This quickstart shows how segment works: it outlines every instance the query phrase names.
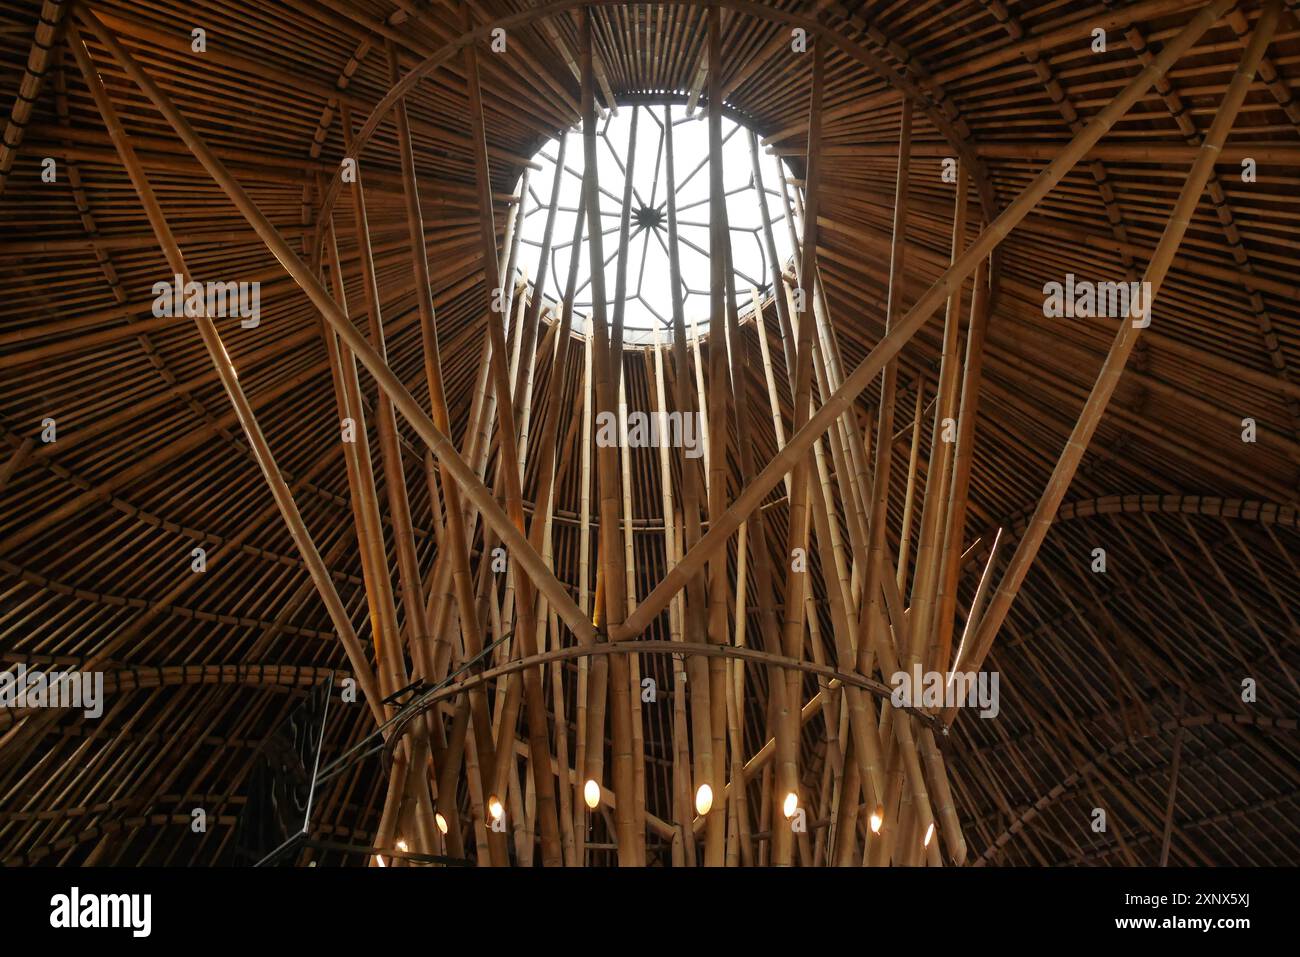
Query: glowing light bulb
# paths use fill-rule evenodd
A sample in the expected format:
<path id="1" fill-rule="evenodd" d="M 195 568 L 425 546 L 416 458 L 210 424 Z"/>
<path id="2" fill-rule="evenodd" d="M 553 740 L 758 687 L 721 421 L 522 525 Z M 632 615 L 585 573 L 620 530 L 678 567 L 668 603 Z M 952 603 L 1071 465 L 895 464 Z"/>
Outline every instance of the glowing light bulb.
<path id="1" fill-rule="evenodd" d="M 712 807 L 713 799 L 713 793 L 711 787 L 707 784 L 702 784 L 697 791 L 695 802 L 697 813 L 701 816 L 707 815 Z"/>
<path id="2" fill-rule="evenodd" d="M 923 843 L 925 847 L 928 847 L 933 837 L 935 828 L 932 822 L 927 829 Z"/>
<path id="3" fill-rule="evenodd" d="M 488 805 L 488 809 L 491 816 L 494 821 L 499 821 L 502 817 L 504 813 L 504 808 L 500 800 L 494 795 L 489 798 Z"/>
<path id="4" fill-rule="evenodd" d="M 877 805 L 869 817 L 869 823 L 872 833 L 877 834 L 879 833 L 883 823 L 884 811 L 883 806 Z"/>
<path id="5" fill-rule="evenodd" d="M 435 813 L 435 822 L 440 832 L 445 835 L 448 831 L 448 823 L 444 816 L 440 813 Z"/>
<path id="6" fill-rule="evenodd" d="M 583 792 L 585 802 L 590 809 L 595 810 L 599 805 L 601 796 L 599 784 L 593 779 L 588 779 L 585 784 Z"/>
<path id="7" fill-rule="evenodd" d="M 396 847 L 399 851 L 406 852 L 409 850 L 408 844 L 405 840 L 399 839 L 396 843 Z"/>
<path id="8" fill-rule="evenodd" d="M 784 816 L 788 819 L 793 818 L 798 808 L 798 798 L 796 792 L 789 792 L 783 802 L 783 810 Z"/>

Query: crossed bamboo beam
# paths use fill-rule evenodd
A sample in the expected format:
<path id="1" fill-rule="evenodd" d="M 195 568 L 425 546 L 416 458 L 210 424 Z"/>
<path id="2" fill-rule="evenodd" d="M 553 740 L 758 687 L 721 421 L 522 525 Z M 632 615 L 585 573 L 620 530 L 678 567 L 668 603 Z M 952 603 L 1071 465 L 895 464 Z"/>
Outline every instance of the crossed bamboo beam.
<path id="1" fill-rule="evenodd" d="M 694 548 L 690 549 L 620 627 L 610 628 L 611 639 L 618 640 L 641 633 L 693 574 L 697 573 L 751 512 L 842 413 L 847 410 L 888 361 L 894 357 L 950 295 L 1083 156 L 1233 4 L 1235 0 L 1212 0 L 1162 49 L 1161 53 L 1082 129 L 1058 155 L 977 237 L 865 358 L 754 479 L 742 490 L 728 509 Z"/>
<path id="2" fill-rule="evenodd" d="M 437 427 L 361 333 L 347 319 L 321 283 L 271 223 L 160 88 L 89 9 L 78 8 L 75 15 L 108 50 L 151 101 L 322 314 L 377 382 L 474 504 L 568 626 L 580 641 L 595 642 L 596 632 L 556 578 L 456 450 L 450 439 Z"/>
<path id="3" fill-rule="evenodd" d="M 969 665 L 977 670 L 986 657 L 1053 522 L 1055 516 L 1120 379 L 1143 329 L 1124 319 L 1119 328 L 1078 419 L 972 639 Z M 1227 137 L 1236 120 L 1263 57 L 1276 30 L 1281 9 L 1280 0 L 1271 0 L 1266 4 L 1193 163 L 1142 279 L 1151 286 L 1149 301 L 1154 303 Z M 944 718 L 950 723 L 956 711 L 949 709 Z"/>

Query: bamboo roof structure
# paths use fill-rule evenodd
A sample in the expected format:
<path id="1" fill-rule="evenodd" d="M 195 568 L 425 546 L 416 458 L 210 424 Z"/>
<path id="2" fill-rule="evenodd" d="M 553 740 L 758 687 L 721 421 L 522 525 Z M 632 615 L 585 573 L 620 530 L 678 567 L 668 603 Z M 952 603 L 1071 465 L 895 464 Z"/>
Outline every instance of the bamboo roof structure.
<path id="1" fill-rule="evenodd" d="M 720 866 L 1269 865 L 1295 862 L 1300 845 L 1300 4 L 1292 0 L 664 0 L 16 0 L 0 14 L 0 691 L 36 671 L 101 675 L 103 713 L 0 698 L 0 864 L 248 864 L 249 817 L 280 732 L 321 687 L 328 692 L 305 832 L 278 863 L 367 866 Z M 624 329 L 634 250 L 658 237 L 670 274 L 659 328 Z M 634 162 L 661 184 L 648 204 L 614 180 L 599 132 L 617 118 L 663 138 Z M 1051 315 L 1049 285 L 1148 283 L 1149 312 Z M 993 708 L 896 698 L 897 673 L 997 675 Z M 186 305 L 189 283 L 257 284 L 257 317 Z M 730 184 L 747 184 L 763 208 L 750 237 L 765 273 L 742 273 Z M 630 412 L 699 425 L 699 448 L 631 440 Z M 539 151 L 561 141 L 575 173 L 572 205 L 543 180 Z M 705 145 L 698 204 L 676 209 L 687 132 Z M 689 228 L 709 279 L 685 315 L 680 272 Z M 753 167 L 722 168 L 723 120 L 753 142 Z M 529 217 L 546 238 L 520 242 Z"/>

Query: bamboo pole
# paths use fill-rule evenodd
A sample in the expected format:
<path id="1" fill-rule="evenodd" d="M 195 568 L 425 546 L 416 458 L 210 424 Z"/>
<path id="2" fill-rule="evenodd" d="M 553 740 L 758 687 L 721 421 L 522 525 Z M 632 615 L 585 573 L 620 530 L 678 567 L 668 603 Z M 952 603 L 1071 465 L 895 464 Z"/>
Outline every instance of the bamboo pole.
<path id="1" fill-rule="evenodd" d="M 536 803 L 545 866 L 561 866 L 563 860 L 557 817 L 554 780 L 549 764 L 549 732 L 541 672 L 530 670 L 523 673 L 523 689 Z M 492 344 L 490 372 L 497 396 L 499 452 L 498 473 L 504 475 L 505 496 L 510 520 L 519 533 L 525 532 L 518 431 L 515 397 L 506 364 L 504 330 L 489 312 L 486 323 Z M 473 43 L 464 47 L 464 66 L 467 78 L 473 159 L 479 199 L 480 243 L 489 300 L 510 280 L 499 272 L 477 52 Z M 510 563 L 516 603 L 513 648 L 521 658 L 535 654 L 537 649 L 532 583 Z M 492 782 L 492 794 L 503 795 L 509 769 L 516 764 L 511 750 L 498 747 Z M 506 704 L 500 715 L 500 732 L 513 739 L 518 708 L 518 690 L 511 694 L 508 687 Z M 531 364 L 533 351 L 529 333 L 531 325 L 525 322 L 519 329 L 519 343 L 527 343 L 527 364 Z M 466 29 L 472 28 L 473 14 L 467 6 L 464 11 Z"/>
<path id="2" fill-rule="evenodd" d="M 579 541 L 578 584 L 580 608 L 596 621 L 595 610 L 589 600 L 591 525 L 591 465 L 594 392 L 591 320 L 587 319 L 583 337 L 583 374 L 580 390 L 582 407 L 581 459 L 579 489 Z M 588 708 L 590 696 L 589 663 L 583 658 L 578 664 L 578 676 L 575 697 L 575 767 L 580 772 L 574 783 L 575 835 L 577 860 L 582 864 L 586 864 L 586 854 L 583 848 L 586 832 L 586 808 L 583 792 L 588 781 L 597 779 L 588 778 L 587 742 L 589 734 Z M 571 259 L 576 260 L 578 248 L 576 244 Z M 598 571 L 596 585 L 599 593 L 600 576 Z M 597 744 L 603 749 L 603 740 Z"/>
<path id="3" fill-rule="evenodd" d="M 428 383 L 433 420 L 442 433 L 450 433 L 450 423 L 437 338 L 431 283 L 423 240 L 424 233 L 409 125 L 403 100 L 395 108 L 406 220 L 411 246 L 411 259 L 416 286 L 425 374 Z M 443 491 L 446 502 L 446 538 L 454 565 L 453 576 L 461 625 L 463 655 L 468 660 L 480 654 L 483 646 L 475 600 L 473 596 L 469 560 L 469 540 L 464 528 L 459 491 L 454 482 L 447 481 L 444 472 Z M 494 763 L 494 749 L 486 695 L 480 690 L 471 694 L 469 702 L 480 794 L 475 803 L 475 817 L 487 835 L 487 843 L 479 846 L 488 851 L 486 865 L 504 864 L 507 857 L 504 835 L 488 828 L 486 808 L 495 794 L 491 774 Z M 390 43 L 387 49 L 390 80 L 395 76 L 396 54 Z M 456 766 L 462 758 L 453 749 L 444 760 Z M 382 356 L 376 351 L 376 360 L 387 370 Z M 448 439 L 447 443 L 454 455 L 454 447 Z"/>
<path id="4" fill-rule="evenodd" d="M 627 421 L 626 377 L 620 377 L 618 388 L 618 413 L 620 436 L 620 457 L 621 475 L 625 584 L 625 597 L 628 613 L 634 608 L 636 595 L 631 460 L 631 449 L 628 442 Z M 645 866 L 644 830 L 645 800 L 644 727 L 640 696 L 641 695 L 639 659 L 632 655 L 628 659 L 628 696 L 631 713 L 631 730 L 636 802 L 635 808 L 638 845 L 636 849 L 638 866 Z"/>
<path id="5" fill-rule="evenodd" d="M 369 553 L 370 576 L 366 581 L 368 598 L 373 587 L 376 615 L 371 629 L 377 637 L 376 647 L 385 649 L 380 669 L 381 687 L 389 695 L 407 685 L 407 673 L 397 626 L 396 612 L 383 540 L 381 523 L 360 389 L 353 358 L 350 353 L 343 355 L 332 330 L 322 328 L 334 364 L 339 368 L 340 393 L 346 413 L 353 417 L 359 442 L 346 442 L 345 460 L 352 458 L 353 487 L 357 493 L 358 537 L 363 553 Z M 426 725 L 417 725 L 414 740 L 407 747 L 409 761 L 405 768 L 406 780 L 401 793 L 412 802 L 411 810 L 418 833 L 417 849 L 424 853 L 435 853 L 439 843 L 427 786 L 428 779 L 425 768 L 431 745 Z M 332 224 L 329 249 L 336 294 L 342 310 L 346 313 L 346 297 Z M 389 836 L 381 825 L 375 839 L 378 846 L 387 846 Z M 423 618 L 423 609 L 416 592 L 415 613 Z M 418 590 L 418 572 L 413 586 Z M 405 611 L 410 615 L 412 606 L 408 604 Z M 436 724 L 439 734 L 441 738 L 441 724 Z"/>
<path id="6" fill-rule="evenodd" d="M 708 513 L 712 521 L 726 510 L 729 473 L 729 405 L 732 400 L 727 348 L 726 315 L 735 302 L 727 302 L 730 240 L 726 220 L 724 174 L 721 150 L 721 35 L 720 12 L 715 5 L 707 9 L 708 91 L 707 125 L 709 162 L 710 288 L 708 436 L 709 458 Z M 712 742 L 712 774 L 708 781 L 714 796 L 713 811 L 707 820 L 705 866 L 724 865 L 728 811 L 725 792 L 726 775 L 728 682 L 726 663 L 716 658 L 709 661 L 709 717 Z M 729 579 L 728 556 L 724 546 L 709 563 L 707 577 L 708 640 L 716 644 L 728 644 Z"/>
<path id="7" fill-rule="evenodd" d="M 973 456 L 972 446 L 978 412 L 985 332 L 988 318 L 988 285 L 987 264 L 976 268 L 967 337 L 966 356 L 960 393 L 960 405 L 939 572 L 936 640 L 930 658 L 934 668 L 942 673 L 947 671 L 952 658 L 951 644 L 955 621 L 959 574 Z"/>
<path id="8" fill-rule="evenodd" d="M 421 676 L 431 679 L 433 654 L 424 604 L 405 474 L 391 400 L 381 391 L 378 397 L 376 416 L 385 476 L 385 486 L 394 536 L 408 644 Z M 378 285 L 375 274 L 361 173 L 359 169 L 353 191 L 354 220 L 371 336 L 375 350 L 386 363 L 387 353 Z M 359 465 L 367 474 L 363 486 L 368 497 L 374 495 L 374 477 L 354 358 L 349 352 L 345 360 L 340 353 L 340 367 L 346 375 L 359 435 L 363 438 L 357 451 Z M 370 508 L 368 534 L 374 538 L 373 559 L 390 605 L 392 599 L 377 503 Z M 331 224 L 330 252 L 340 310 L 346 314 L 346 298 L 334 230 Z M 344 105 L 339 112 L 346 144 L 352 141 L 350 116 Z M 393 690 L 406 686 L 405 667 L 400 667 Z M 389 653 L 401 665 L 400 643 L 394 642 Z M 337 342 L 333 330 L 323 329 L 331 346 Z M 436 739 L 442 738 L 441 725 L 437 725 Z"/>
<path id="9" fill-rule="evenodd" d="M 673 324 L 672 355 L 675 368 L 675 402 L 680 415 L 695 417 L 700 425 L 699 440 L 703 454 L 704 476 L 708 474 L 709 444 L 702 392 L 698 394 L 698 406 L 690 389 L 691 359 L 688 353 L 681 284 L 676 197 L 677 188 L 673 131 L 670 108 L 664 107 L 665 144 L 666 211 Z M 688 782 L 688 791 L 695 793 L 706 784 L 711 788 L 715 778 L 710 699 L 711 691 L 707 666 L 699 659 L 691 658 L 686 661 L 685 673 L 688 680 L 694 764 L 692 781 Z M 683 457 L 681 470 L 683 529 L 683 545 L 688 550 L 701 539 L 700 504 L 700 474 L 690 459 Z M 691 638 L 707 635 L 704 577 L 698 573 L 686 584 L 685 630 Z M 693 865 L 695 844 L 692 832 L 685 842 Z M 698 337 L 694 337 L 695 372 L 699 375 Z"/>
<path id="10" fill-rule="evenodd" d="M 916 392 L 911 430 L 911 438 L 906 487 L 900 533 L 900 541 L 897 564 L 897 585 L 901 593 L 907 586 L 910 557 L 911 531 L 913 522 L 918 468 L 921 428 L 925 389 L 925 377 L 919 376 L 916 381 Z"/>
<path id="11" fill-rule="evenodd" d="M 612 758 L 620 866 L 634 866 L 644 834 L 636 831 L 629 675 L 628 658 L 617 655 L 593 662 L 591 673 L 587 760 L 591 779 L 601 779 L 606 688 L 608 692 L 613 747 Z M 600 213 L 592 71 L 593 51 L 590 10 L 584 10 L 581 21 L 582 92 L 585 172 L 583 186 L 586 202 L 587 230 L 591 267 L 594 391 L 597 411 L 616 412 L 614 357 L 622 352 L 618 345 L 611 346 L 605 318 L 604 262 Z M 604 569 L 606 632 L 618 630 L 626 615 L 617 450 L 602 444 L 596 454 L 600 505 L 600 556 Z"/>
<path id="12" fill-rule="evenodd" d="M 672 732 L 672 804 L 675 820 L 679 822 L 689 821 L 692 816 L 689 760 L 690 754 L 685 705 L 687 676 L 681 658 L 674 656 L 672 698 L 673 709 Z M 660 441 L 659 446 L 661 512 L 663 519 L 665 561 L 668 566 L 676 562 L 679 540 L 677 512 L 674 504 L 670 444 Z M 664 354 L 660 347 L 658 327 L 653 329 L 653 366 L 655 387 L 654 392 L 662 435 L 667 434 L 669 424 L 664 369 Z M 685 826 L 675 847 L 674 865 L 693 866 L 695 862 L 694 831 Z M 670 606 L 670 640 L 683 641 L 684 596 L 677 595 Z M 679 409 L 679 415 L 690 414 Z"/>
<path id="13" fill-rule="evenodd" d="M 935 667 L 931 639 L 936 617 L 936 601 L 943 543 L 953 442 L 945 439 L 944 435 L 957 410 L 958 364 L 958 343 L 963 287 L 957 284 L 951 290 L 945 315 L 937 396 L 934 406 L 933 423 L 917 550 L 917 558 L 910 605 L 912 641 L 903 658 L 903 669 L 911 674 L 917 665 L 927 669 Z M 965 245 L 968 175 L 964 165 L 958 172 L 952 220 L 951 261 L 957 261 Z"/>

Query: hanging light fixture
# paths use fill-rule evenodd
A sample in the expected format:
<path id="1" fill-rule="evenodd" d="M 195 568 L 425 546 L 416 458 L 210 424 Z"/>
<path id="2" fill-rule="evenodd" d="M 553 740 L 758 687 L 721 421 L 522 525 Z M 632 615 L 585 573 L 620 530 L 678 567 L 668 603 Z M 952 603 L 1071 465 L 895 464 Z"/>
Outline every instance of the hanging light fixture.
<path id="1" fill-rule="evenodd" d="M 599 806 L 601 795 L 598 783 L 593 779 L 588 779 L 585 784 L 583 792 L 584 800 L 587 805 L 590 809 L 594 810 Z"/>
<path id="2" fill-rule="evenodd" d="M 500 821 L 504 813 L 504 808 L 500 800 L 495 795 L 489 796 L 488 807 L 489 813 L 494 821 Z"/>
<path id="3" fill-rule="evenodd" d="M 796 793 L 792 791 L 787 794 L 783 803 L 783 814 L 788 819 L 793 818 L 798 808 L 798 798 Z"/>
<path id="4" fill-rule="evenodd" d="M 878 804 L 870 815 L 869 820 L 870 829 L 873 834 L 879 834 L 881 828 L 883 823 L 884 813 L 883 806 Z"/>
<path id="5" fill-rule="evenodd" d="M 707 784 L 702 784 L 697 791 L 695 802 L 696 812 L 701 816 L 707 815 L 712 807 L 713 799 L 713 793 L 711 787 Z"/>
<path id="6" fill-rule="evenodd" d="M 435 823 L 441 833 L 445 835 L 448 831 L 448 824 L 446 818 L 440 813 L 435 813 Z"/>

